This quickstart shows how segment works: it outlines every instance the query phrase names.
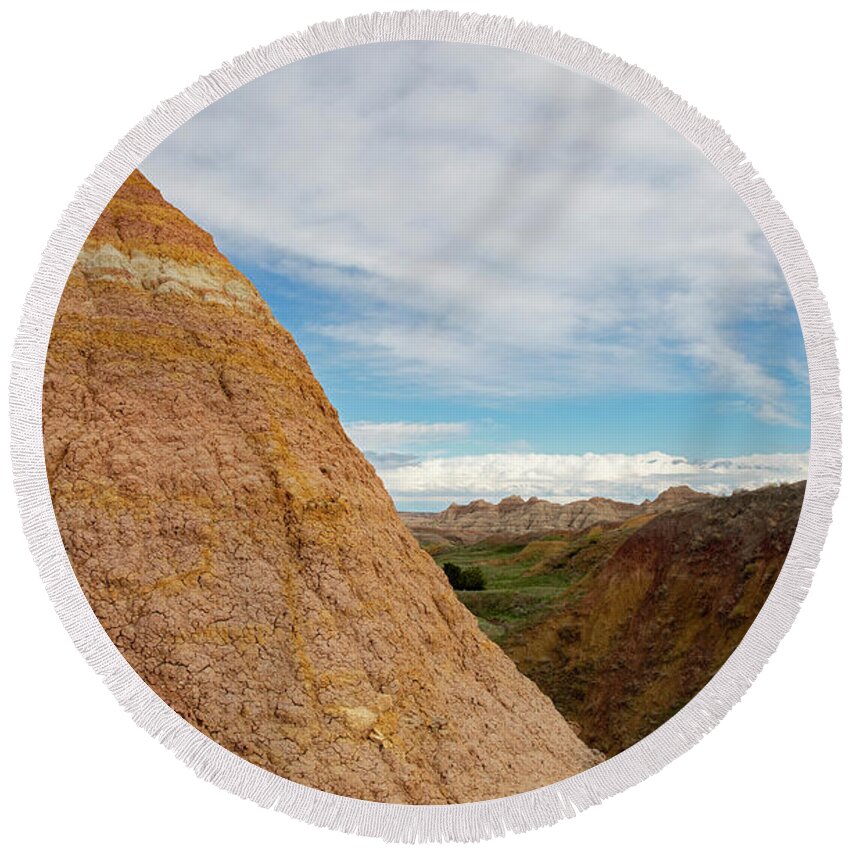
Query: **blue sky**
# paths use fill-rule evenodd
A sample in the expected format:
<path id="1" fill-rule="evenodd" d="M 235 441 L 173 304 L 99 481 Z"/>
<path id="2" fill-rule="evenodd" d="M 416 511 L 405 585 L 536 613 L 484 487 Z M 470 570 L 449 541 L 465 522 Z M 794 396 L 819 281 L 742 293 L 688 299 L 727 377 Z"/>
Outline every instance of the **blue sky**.
<path id="1" fill-rule="evenodd" d="M 346 49 L 295 63 L 238 90 L 205 110 L 169 137 L 141 167 L 168 199 L 213 234 L 219 247 L 253 282 L 298 341 L 353 439 L 370 457 L 401 508 L 439 509 L 449 502 L 519 493 L 564 501 L 594 494 L 639 500 L 677 482 L 717 492 L 805 476 L 809 411 L 805 353 L 794 306 L 774 255 L 744 205 L 700 153 L 639 104 L 600 84 L 532 56 L 483 46 L 408 41 Z"/>

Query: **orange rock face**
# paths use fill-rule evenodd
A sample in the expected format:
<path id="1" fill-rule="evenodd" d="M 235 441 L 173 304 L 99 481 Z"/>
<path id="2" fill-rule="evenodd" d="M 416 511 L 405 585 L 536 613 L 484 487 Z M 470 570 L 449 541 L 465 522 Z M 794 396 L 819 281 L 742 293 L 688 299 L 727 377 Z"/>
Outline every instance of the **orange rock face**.
<path id="1" fill-rule="evenodd" d="M 457 601 L 442 572 L 405 529 L 374 470 L 347 437 L 303 355 L 249 282 L 217 251 L 211 238 L 163 199 L 140 173 L 133 174 L 104 211 L 70 274 L 53 329 L 44 380 L 44 442 L 47 468 L 59 528 L 79 581 L 106 631 L 133 667 L 164 700 L 191 723 L 228 749 L 281 776 L 334 793 L 378 801 L 448 803 L 499 797 L 557 781 L 593 765 L 599 757 L 579 740 L 551 703 L 478 628 L 475 618 Z"/>

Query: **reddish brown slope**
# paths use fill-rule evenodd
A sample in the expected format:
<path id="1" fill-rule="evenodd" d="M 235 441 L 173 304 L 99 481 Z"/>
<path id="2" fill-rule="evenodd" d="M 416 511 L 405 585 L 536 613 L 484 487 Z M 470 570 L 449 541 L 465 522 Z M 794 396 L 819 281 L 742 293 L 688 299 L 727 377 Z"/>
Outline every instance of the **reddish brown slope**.
<path id="1" fill-rule="evenodd" d="M 764 602 L 784 562 L 796 528 L 805 488 L 805 481 L 697 502 L 664 512 L 636 528 L 609 558 L 583 576 L 558 611 L 512 637 L 506 648 L 521 669 L 541 686 L 566 717 L 577 720 L 583 740 L 610 756 L 644 737 L 694 696 L 735 649 Z"/>
<path id="2" fill-rule="evenodd" d="M 475 620 L 455 598 L 444 576 L 404 528 L 374 471 L 348 439 L 292 337 L 274 321 L 252 285 L 217 252 L 211 238 L 165 201 L 140 173 L 133 174 L 107 207 L 81 253 L 66 286 L 51 337 L 44 382 L 44 441 L 47 467 L 59 528 L 81 585 L 111 638 L 142 677 L 185 718 L 224 746 L 277 774 L 332 792 L 370 799 L 419 803 L 467 801 L 507 795 L 559 780 L 594 764 L 595 756 L 572 732 L 550 702 L 477 627 Z"/>

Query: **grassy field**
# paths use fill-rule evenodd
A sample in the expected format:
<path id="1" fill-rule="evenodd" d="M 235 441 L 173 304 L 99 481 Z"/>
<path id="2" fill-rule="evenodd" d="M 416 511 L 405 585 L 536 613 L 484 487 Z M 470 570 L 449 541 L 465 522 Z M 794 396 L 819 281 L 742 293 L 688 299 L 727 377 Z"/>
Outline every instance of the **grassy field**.
<path id="1" fill-rule="evenodd" d="M 582 532 L 563 532 L 530 539 L 507 541 L 492 538 L 471 545 L 452 548 L 441 546 L 431 553 L 438 564 L 452 563 L 462 568 L 479 567 L 485 576 L 486 588 L 480 591 L 460 590 L 456 594 L 477 618 L 483 631 L 499 644 L 514 636 L 558 605 L 582 593 L 581 580 L 602 565 L 618 547 L 644 520 L 640 518 L 614 527 L 595 526 Z"/>

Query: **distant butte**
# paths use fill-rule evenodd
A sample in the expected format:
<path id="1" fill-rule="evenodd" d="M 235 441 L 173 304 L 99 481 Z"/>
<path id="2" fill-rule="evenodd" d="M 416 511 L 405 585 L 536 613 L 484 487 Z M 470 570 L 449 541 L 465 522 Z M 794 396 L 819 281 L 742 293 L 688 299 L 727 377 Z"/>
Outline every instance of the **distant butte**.
<path id="1" fill-rule="evenodd" d="M 466 505 L 453 504 L 439 513 L 402 512 L 401 517 L 411 530 L 418 534 L 430 531 L 447 534 L 456 541 L 468 544 L 496 535 L 518 535 L 551 531 L 577 531 L 602 523 L 619 523 L 636 516 L 670 510 L 680 506 L 710 500 L 716 497 L 694 490 L 687 485 L 671 486 L 655 499 L 636 504 L 598 497 L 562 504 L 533 497 L 526 500 L 517 495 L 507 496 L 496 504 L 483 499 L 477 499 Z"/>

